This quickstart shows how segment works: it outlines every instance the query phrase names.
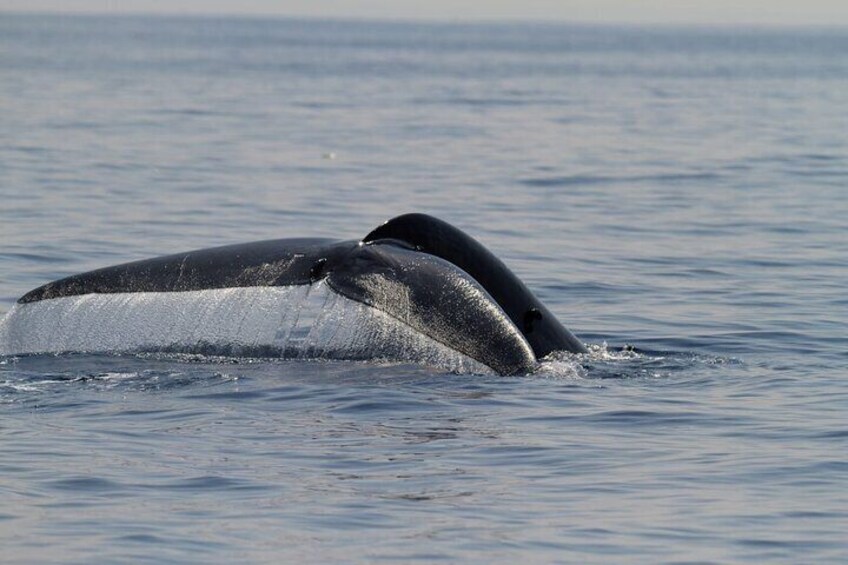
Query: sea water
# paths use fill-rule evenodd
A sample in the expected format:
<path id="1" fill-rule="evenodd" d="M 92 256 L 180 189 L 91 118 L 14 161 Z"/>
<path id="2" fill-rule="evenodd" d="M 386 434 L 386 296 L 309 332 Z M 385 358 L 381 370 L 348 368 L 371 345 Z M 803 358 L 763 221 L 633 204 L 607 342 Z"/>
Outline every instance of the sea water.
<path id="1" fill-rule="evenodd" d="M 167 354 L 0 357 L 0 561 L 9 563 L 408 562 L 714 563 L 843 563 L 848 561 L 848 234 L 848 29 L 797 29 L 600 27 L 545 24 L 421 24 L 270 19 L 1 15 L 0 21 L 0 312 L 10 311 L 20 294 L 58 277 L 116 263 L 221 244 L 282 237 L 359 238 L 392 215 L 418 210 L 441 217 L 473 235 L 504 260 L 591 350 L 590 356 L 549 358 L 535 374 L 506 378 L 389 360 L 351 361 Z"/>

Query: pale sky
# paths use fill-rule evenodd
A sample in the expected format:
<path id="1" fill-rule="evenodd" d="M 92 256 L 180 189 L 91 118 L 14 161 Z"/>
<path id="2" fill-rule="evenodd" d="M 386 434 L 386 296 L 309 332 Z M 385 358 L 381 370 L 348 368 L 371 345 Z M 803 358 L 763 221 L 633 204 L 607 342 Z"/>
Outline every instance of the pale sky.
<path id="1" fill-rule="evenodd" d="M 459 20 L 501 19 L 508 20 L 547 20 L 581 22 L 622 23 L 758 24 L 769 25 L 831 25 L 848 26 L 848 0 L 0 0 L 0 11 L 100 13 L 223 14 L 358 18 Z"/>

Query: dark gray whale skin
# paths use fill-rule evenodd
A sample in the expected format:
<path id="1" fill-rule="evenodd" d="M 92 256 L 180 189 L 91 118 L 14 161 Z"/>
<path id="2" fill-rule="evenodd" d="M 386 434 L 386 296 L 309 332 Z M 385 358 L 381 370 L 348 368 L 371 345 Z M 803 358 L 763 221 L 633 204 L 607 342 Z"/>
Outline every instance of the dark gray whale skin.
<path id="1" fill-rule="evenodd" d="M 457 228 L 443 221 L 424 214 L 414 213 L 396 217 L 369 233 L 363 241 L 368 242 L 391 238 L 403 241 L 418 251 L 435 255 L 455 265 L 473 277 L 495 300 L 524 335 L 538 358 L 542 358 L 554 351 L 566 351 L 574 353 L 587 353 L 585 346 L 570 332 L 557 319 L 509 269 L 506 265 L 481 244 Z"/>
<path id="2" fill-rule="evenodd" d="M 375 229 L 359 242 L 312 238 L 278 239 L 198 250 L 122 264 L 75 275 L 43 285 L 19 298 L 19 304 L 93 293 L 174 292 L 241 287 L 307 285 L 324 279 L 335 292 L 383 311 L 428 336 L 488 366 L 501 374 L 517 374 L 531 372 L 539 359 L 554 351 L 586 353 L 584 345 L 568 331 L 511 271 L 484 246 L 454 226 L 431 216 L 416 213 L 396 217 Z M 496 303 L 509 320 L 486 303 L 488 299 Z M 481 291 L 469 295 L 469 285 Z"/>

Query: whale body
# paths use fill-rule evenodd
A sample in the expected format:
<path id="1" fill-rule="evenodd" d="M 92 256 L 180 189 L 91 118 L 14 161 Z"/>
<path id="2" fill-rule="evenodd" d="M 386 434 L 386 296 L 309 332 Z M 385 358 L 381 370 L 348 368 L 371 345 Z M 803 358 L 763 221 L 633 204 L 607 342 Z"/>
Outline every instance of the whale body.
<path id="1" fill-rule="evenodd" d="M 388 221 L 358 241 L 309 238 L 271 240 L 192 251 L 108 267 L 64 278 L 36 288 L 21 297 L 0 323 L 0 355 L 70 352 L 178 352 L 241 356 L 351 359 L 380 359 L 418 363 L 463 372 L 493 371 L 505 375 L 531 372 L 540 359 L 555 351 L 586 353 L 586 349 L 497 257 L 470 236 L 442 220 L 423 214 L 407 214 Z"/>

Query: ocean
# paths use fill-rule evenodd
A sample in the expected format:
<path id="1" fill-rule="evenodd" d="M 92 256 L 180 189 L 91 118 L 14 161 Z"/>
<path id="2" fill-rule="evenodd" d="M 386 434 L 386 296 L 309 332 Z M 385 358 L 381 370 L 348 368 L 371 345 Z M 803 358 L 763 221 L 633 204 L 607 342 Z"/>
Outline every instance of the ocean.
<path id="1" fill-rule="evenodd" d="M 287 237 L 360 238 L 389 217 L 417 210 L 448 220 L 492 249 L 590 349 L 590 355 L 547 360 L 532 374 L 514 377 L 468 374 L 397 362 L 183 356 L 65 354 L 0 358 L 0 561 L 7 563 L 411 562 L 572 563 L 845 563 L 848 559 L 848 54 L 848 30 L 836 28 L 730 28 L 585 26 L 548 23 L 474 24 L 181 17 L 0 15 L 0 314 L 22 294 L 56 278 L 116 263 L 217 245 Z"/>

